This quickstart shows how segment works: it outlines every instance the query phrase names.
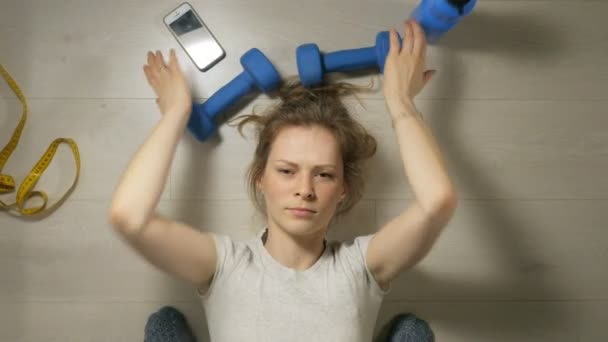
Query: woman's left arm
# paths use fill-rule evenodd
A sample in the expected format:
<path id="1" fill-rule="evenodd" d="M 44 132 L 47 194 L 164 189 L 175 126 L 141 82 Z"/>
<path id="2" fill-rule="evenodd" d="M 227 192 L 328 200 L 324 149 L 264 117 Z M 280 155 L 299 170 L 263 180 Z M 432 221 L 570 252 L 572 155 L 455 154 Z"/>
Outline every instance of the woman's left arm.
<path id="1" fill-rule="evenodd" d="M 449 177 L 439 148 L 433 136 L 413 102 L 413 98 L 417 95 L 432 76 L 433 71 L 423 71 L 426 43 L 422 29 L 415 21 L 405 23 L 403 45 L 400 49 L 396 32 L 391 30 L 391 47 L 385 64 L 384 91 L 385 98 L 395 131 L 406 176 L 415 193 L 415 200 L 399 215 L 380 228 L 370 242 L 367 252 L 367 264 L 380 286 L 386 286 L 402 272 L 418 263 L 430 250 L 443 228 L 453 216 L 457 202 L 454 187 Z"/>

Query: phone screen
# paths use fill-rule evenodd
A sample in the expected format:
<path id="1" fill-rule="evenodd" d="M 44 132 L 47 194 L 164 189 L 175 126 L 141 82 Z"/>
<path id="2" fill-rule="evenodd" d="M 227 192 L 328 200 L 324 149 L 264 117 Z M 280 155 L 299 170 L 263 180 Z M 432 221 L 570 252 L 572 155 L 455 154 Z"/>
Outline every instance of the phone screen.
<path id="1" fill-rule="evenodd" d="M 204 25 L 191 10 L 187 10 L 184 14 L 168 25 L 171 29 L 180 43 L 200 70 L 204 71 L 208 69 L 224 57 L 224 51 Z"/>

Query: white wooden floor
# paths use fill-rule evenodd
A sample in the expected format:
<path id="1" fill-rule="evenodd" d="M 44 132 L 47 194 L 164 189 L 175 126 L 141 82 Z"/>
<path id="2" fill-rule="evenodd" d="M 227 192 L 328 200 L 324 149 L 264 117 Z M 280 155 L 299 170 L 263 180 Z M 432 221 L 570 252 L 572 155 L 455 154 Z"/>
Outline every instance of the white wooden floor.
<path id="1" fill-rule="evenodd" d="M 417 101 L 441 146 L 461 199 L 457 214 L 429 256 L 413 271 L 403 274 L 384 303 L 377 325 L 378 331 L 397 312 L 412 311 L 431 322 L 439 341 L 608 342 L 608 119 L 608 37 L 606 1 L 481 0 L 472 14 L 428 51 L 428 66 L 439 71 Z M 19 184 L 55 137 L 72 137 L 79 144 L 83 172 L 74 193 L 55 213 L 37 222 L 0 214 L 0 341 L 141 341 L 147 316 L 163 305 L 176 305 L 186 313 L 201 341 L 208 341 L 203 311 L 192 289 L 150 267 L 113 234 L 106 219 L 111 194 L 128 161 L 160 116 L 142 70 L 148 50 L 175 48 L 201 102 L 240 72 L 239 57 L 252 46 L 264 51 L 284 76 L 296 74 L 295 50 L 301 43 L 316 42 L 325 51 L 371 46 L 377 32 L 401 23 L 418 3 L 412 0 L 254 0 L 191 1 L 227 51 L 227 58 L 207 73 L 198 72 L 163 25 L 162 17 L 180 2 L 132 0 L 83 1 L 2 0 L 0 11 L 0 60 L 24 90 L 31 112 L 18 148 L 2 171 L 13 176 Z M 159 211 L 204 229 L 227 233 L 238 239 L 250 237 L 260 224 L 250 224 L 252 211 L 243 188 L 243 175 L 253 149 L 253 140 L 243 140 L 233 127 L 220 127 L 220 138 L 202 145 L 187 134 L 181 143 Z M 365 109 L 350 101 L 356 115 L 377 135 L 380 150 L 370 165 L 368 192 L 356 210 L 338 227 L 334 237 L 347 238 L 373 231 L 412 200 L 380 90 L 363 96 Z M 54 203 L 71 184 L 75 171 L 70 149 L 64 146 L 36 188 L 47 192 Z M 4 146 L 21 117 L 21 105 L 7 86 L 0 81 L 0 145 Z M 261 94 L 239 110 L 243 114 L 256 105 L 269 105 L 271 99 Z M 366 84 L 370 75 L 346 77 L 350 82 Z M 13 203 L 14 193 L 0 198 Z"/>

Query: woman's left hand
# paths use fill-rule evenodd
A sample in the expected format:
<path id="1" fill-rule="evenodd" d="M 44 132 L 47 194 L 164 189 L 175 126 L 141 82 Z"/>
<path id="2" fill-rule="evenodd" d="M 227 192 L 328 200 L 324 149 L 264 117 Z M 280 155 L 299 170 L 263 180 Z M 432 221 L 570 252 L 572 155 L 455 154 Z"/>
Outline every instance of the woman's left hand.
<path id="1" fill-rule="evenodd" d="M 435 72 L 435 70 L 430 70 L 424 71 L 426 50 L 427 45 L 424 32 L 421 27 L 414 19 L 404 22 L 404 39 L 400 48 L 397 33 L 394 28 L 390 30 L 390 45 L 389 52 L 386 59 L 384 71 L 384 94 L 387 104 L 390 108 L 396 105 L 413 103 L 413 99 L 423 88 Z"/>

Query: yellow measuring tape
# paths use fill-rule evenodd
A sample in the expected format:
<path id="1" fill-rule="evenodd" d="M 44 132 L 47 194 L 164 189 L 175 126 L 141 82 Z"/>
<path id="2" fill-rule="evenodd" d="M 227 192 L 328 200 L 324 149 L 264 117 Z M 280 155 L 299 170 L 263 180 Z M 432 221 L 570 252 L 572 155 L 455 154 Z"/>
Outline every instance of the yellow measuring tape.
<path id="1" fill-rule="evenodd" d="M 7 204 L 0 200 L 0 210 L 9 212 L 14 211 L 23 216 L 38 214 L 53 210 L 62 203 L 65 198 L 72 191 L 78 180 L 80 171 L 80 158 L 78 148 L 75 142 L 69 138 L 58 138 L 53 141 L 49 147 L 29 173 L 17 191 L 16 202 L 12 204 Z M 75 158 L 76 168 L 76 176 L 72 185 L 64 195 L 52 206 L 45 210 L 47 204 L 48 198 L 46 193 L 42 191 L 31 191 L 52 160 L 56 152 L 57 148 L 61 143 L 67 143 L 71 148 Z M 19 87 L 0 63 L 0 72 L 21 102 L 23 106 L 23 112 L 22 117 L 10 140 L 0 153 L 0 194 L 12 193 L 15 189 L 15 184 L 14 180 L 10 175 L 2 174 L 2 169 L 18 143 L 27 118 L 27 104 L 24 96 Z M 42 198 L 43 204 L 38 207 L 25 208 L 25 203 L 34 196 L 38 196 Z"/>

